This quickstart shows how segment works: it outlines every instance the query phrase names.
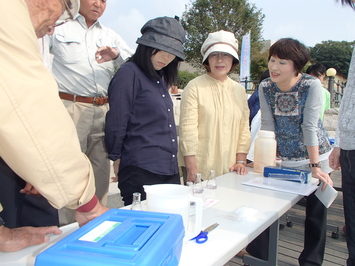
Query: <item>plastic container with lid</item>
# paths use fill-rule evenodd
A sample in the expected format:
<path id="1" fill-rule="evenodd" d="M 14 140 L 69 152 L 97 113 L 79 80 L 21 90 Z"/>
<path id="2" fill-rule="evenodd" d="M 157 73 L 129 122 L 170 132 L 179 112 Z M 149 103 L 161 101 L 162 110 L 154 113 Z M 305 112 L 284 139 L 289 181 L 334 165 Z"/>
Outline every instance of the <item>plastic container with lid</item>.
<path id="1" fill-rule="evenodd" d="M 258 136 L 255 141 L 254 148 L 254 171 L 259 173 L 263 173 L 264 169 L 264 167 L 271 166 L 276 166 L 276 148 L 277 144 L 275 139 L 275 135 L 273 131 L 260 130 L 258 133 Z"/>
<path id="2" fill-rule="evenodd" d="M 44 251 L 36 257 L 35 266 L 103 266 L 149 266 L 153 265 L 162 266 L 178 266 L 181 253 L 184 234 L 184 228 L 181 215 L 175 214 L 117 209 L 116 209 L 110 209 L 110 210 L 83 226 Z"/>

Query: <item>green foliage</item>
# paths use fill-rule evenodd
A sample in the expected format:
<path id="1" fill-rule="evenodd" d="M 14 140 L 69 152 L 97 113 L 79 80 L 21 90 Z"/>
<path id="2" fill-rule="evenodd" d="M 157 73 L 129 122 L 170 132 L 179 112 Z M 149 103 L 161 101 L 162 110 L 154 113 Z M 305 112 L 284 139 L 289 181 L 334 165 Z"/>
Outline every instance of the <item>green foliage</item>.
<path id="1" fill-rule="evenodd" d="M 196 68 L 201 68 L 202 55 L 201 55 L 200 51 L 202 44 L 207 37 L 209 33 L 221 30 L 229 31 L 234 33 L 239 42 L 239 50 L 241 47 L 242 37 L 250 31 L 251 33 L 251 49 L 252 53 L 259 53 L 262 45 L 261 41 L 262 39 L 261 33 L 262 29 L 262 24 L 265 17 L 257 7 L 245 0 L 192 0 L 191 5 L 186 7 L 186 9 L 181 18 L 181 24 L 187 32 L 187 40 L 185 44 L 186 61 Z M 260 68 L 260 62 L 256 61 L 250 64 L 255 67 Z M 251 68 L 251 73 L 255 72 L 253 68 Z"/>
<path id="2" fill-rule="evenodd" d="M 179 71 L 178 74 L 178 88 L 180 89 L 184 89 L 188 82 L 201 74 L 197 73 L 191 73 L 187 71 Z"/>
<path id="3" fill-rule="evenodd" d="M 266 71 L 268 68 L 268 51 L 261 53 L 257 51 L 256 51 L 252 53 L 251 60 L 251 70 L 252 68 L 251 75 L 251 80 L 258 81 L 259 81 L 260 77 L 264 71 Z"/>
<path id="4" fill-rule="evenodd" d="M 346 78 L 348 74 L 348 71 L 350 63 L 352 52 L 354 48 L 355 42 L 339 41 L 334 41 L 328 40 L 330 41 L 322 41 L 322 43 L 316 45 L 310 48 L 311 60 L 312 63 L 321 63 L 327 68 L 334 68 L 337 70 L 337 74 L 342 76 Z"/>

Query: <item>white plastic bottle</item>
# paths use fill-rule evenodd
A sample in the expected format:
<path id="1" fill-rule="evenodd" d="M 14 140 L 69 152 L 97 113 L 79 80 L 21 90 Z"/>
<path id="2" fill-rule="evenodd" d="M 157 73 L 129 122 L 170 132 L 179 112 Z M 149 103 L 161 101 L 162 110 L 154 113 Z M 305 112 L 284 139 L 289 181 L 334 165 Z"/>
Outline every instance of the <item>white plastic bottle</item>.
<path id="1" fill-rule="evenodd" d="M 270 131 L 260 130 L 254 144 L 254 171 L 259 173 L 263 173 L 264 169 L 264 167 L 269 166 L 275 166 L 276 164 L 276 148 L 277 144 L 275 139 L 275 135 L 273 131 Z"/>

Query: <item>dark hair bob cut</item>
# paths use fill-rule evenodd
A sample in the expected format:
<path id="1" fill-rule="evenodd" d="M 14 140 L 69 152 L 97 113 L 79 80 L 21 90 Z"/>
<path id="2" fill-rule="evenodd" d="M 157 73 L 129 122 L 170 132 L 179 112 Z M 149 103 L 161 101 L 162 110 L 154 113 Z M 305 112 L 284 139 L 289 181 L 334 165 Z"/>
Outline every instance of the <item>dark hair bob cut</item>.
<path id="1" fill-rule="evenodd" d="M 296 75 L 298 75 L 306 64 L 310 59 L 309 49 L 303 44 L 296 39 L 288 38 L 281 38 L 271 46 L 269 50 L 269 54 L 268 61 L 270 60 L 271 56 L 277 57 L 281 59 L 284 59 L 293 61 L 295 70 L 297 71 Z"/>

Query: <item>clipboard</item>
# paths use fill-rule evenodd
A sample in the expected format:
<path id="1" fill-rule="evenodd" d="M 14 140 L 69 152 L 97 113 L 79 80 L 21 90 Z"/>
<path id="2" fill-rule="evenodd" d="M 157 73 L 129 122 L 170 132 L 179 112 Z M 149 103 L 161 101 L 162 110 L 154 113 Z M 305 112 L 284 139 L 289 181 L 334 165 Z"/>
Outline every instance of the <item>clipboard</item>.
<path id="1" fill-rule="evenodd" d="M 284 192 L 301 195 L 304 196 L 308 196 L 315 191 L 318 187 L 317 185 L 313 184 L 312 183 L 312 182 L 302 184 L 302 183 L 290 181 L 274 179 L 270 178 L 258 177 L 242 183 L 244 185 L 252 186 L 267 189 Z"/>

